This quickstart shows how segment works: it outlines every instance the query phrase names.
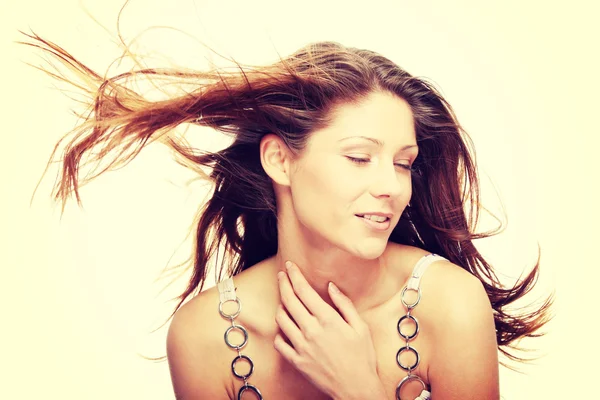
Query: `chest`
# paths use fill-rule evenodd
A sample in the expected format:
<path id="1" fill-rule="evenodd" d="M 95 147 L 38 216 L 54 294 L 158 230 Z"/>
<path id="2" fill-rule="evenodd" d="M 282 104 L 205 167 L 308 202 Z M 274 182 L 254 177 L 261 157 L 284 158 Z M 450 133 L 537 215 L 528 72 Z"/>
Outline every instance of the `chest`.
<path id="1" fill-rule="evenodd" d="M 248 330 L 248 342 L 240 352 L 252 360 L 253 371 L 247 382 L 259 388 L 264 399 L 274 399 L 283 398 L 292 400 L 303 399 L 325 400 L 331 398 L 322 392 L 281 356 L 273 347 L 273 341 L 278 329 L 277 324 L 272 324 L 266 329 L 253 329 L 251 326 Z M 404 313 L 402 309 L 388 310 L 364 318 L 370 329 L 377 360 L 377 372 L 380 380 L 385 388 L 388 399 L 395 399 L 396 386 L 408 374 L 398 366 L 396 357 L 399 349 L 406 346 L 406 342 L 398 333 L 397 328 L 398 320 Z M 416 349 L 421 357 L 415 373 L 425 379 L 430 356 L 430 335 L 420 330 L 419 335 L 410 341 L 410 345 Z M 237 399 L 237 393 L 243 385 L 243 380 L 236 377 L 229 371 L 227 385 L 229 394 L 231 399 Z M 421 392 L 422 387 L 416 382 L 403 389 L 403 397 L 414 398 Z M 249 370 L 249 363 L 244 360 L 235 367 L 244 374 Z M 233 360 L 237 355 L 237 350 L 230 349 L 230 359 Z M 412 362 L 409 357 L 402 356 L 403 363 Z M 244 394 L 243 399 L 253 399 L 253 396 Z"/>

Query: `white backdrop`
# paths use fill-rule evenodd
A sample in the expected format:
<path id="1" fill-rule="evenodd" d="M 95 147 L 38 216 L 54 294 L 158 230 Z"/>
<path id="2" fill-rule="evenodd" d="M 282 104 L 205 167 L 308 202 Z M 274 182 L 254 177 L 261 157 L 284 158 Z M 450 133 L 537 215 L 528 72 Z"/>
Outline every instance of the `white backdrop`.
<path id="1" fill-rule="evenodd" d="M 524 376 L 502 369 L 501 386 L 504 399 L 583 397 L 595 376 L 598 353 L 592 340 L 598 263 L 592 256 L 598 235 L 597 155 L 599 146 L 597 119 L 599 84 L 597 2 L 507 1 L 502 2 L 454 1 L 259 1 L 132 0 L 122 15 L 123 36 L 128 40 L 151 26 L 175 27 L 246 63 L 266 63 L 276 59 L 275 49 L 284 56 L 309 41 L 332 40 L 381 52 L 414 74 L 434 80 L 457 112 L 457 116 L 474 140 L 483 182 L 484 204 L 497 213 L 503 204 L 508 216 L 508 228 L 502 235 L 477 244 L 504 275 L 514 276 L 534 262 L 538 243 L 542 251 L 542 276 L 536 295 L 556 289 L 556 317 L 546 338 L 523 343 L 547 355 L 531 366 L 523 366 Z M 138 355 L 163 356 L 166 328 L 150 334 L 168 315 L 173 304 L 166 301 L 182 289 L 183 279 L 161 293 L 168 280 L 155 281 L 164 266 L 183 260 L 191 249 L 185 234 L 203 193 L 200 185 L 184 186 L 190 175 L 174 164 L 167 151 L 151 146 L 126 168 L 103 176 L 83 189 L 84 210 L 70 203 L 62 219 L 48 196 L 56 169 L 46 175 L 31 206 L 29 201 L 55 141 L 76 122 L 69 110 L 73 103 L 52 87 L 53 81 L 23 62 L 39 63 L 35 50 L 13 43 L 22 38 L 16 30 L 32 30 L 58 43 L 101 73 L 119 53 L 112 40 L 121 1 L 31 0 L 4 0 L 0 5 L 2 115 L 0 241 L 2 325 L 0 399 L 60 398 L 65 399 L 172 399 L 167 363 L 148 362 Z M 166 29 L 153 29 L 144 35 L 144 46 L 187 66 L 203 67 L 202 48 L 189 36 Z M 84 13 L 84 6 L 109 31 L 105 31 Z M 199 142 L 214 145 L 213 136 Z"/>

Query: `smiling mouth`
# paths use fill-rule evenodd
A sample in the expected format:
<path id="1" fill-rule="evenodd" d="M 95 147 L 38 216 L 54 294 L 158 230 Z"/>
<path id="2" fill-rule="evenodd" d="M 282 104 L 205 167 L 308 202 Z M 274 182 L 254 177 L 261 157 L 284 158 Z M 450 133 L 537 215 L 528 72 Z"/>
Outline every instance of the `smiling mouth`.
<path id="1" fill-rule="evenodd" d="M 389 217 L 376 216 L 370 217 L 366 217 L 363 215 L 356 215 L 358 218 L 362 219 L 364 224 L 369 228 L 376 231 L 380 232 L 384 232 L 388 231 L 391 226 L 391 221 Z M 370 218 L 376 218 L 376 221 Z"/>
<path id="2" fill-rule="evenodd" d="M 361 215 L 358 214 L 355 216 L 365 219 L 378 223 L 384 223 L 389 221 L 391 219 L 388 217 L 373 216 L 369 216 Z"/>

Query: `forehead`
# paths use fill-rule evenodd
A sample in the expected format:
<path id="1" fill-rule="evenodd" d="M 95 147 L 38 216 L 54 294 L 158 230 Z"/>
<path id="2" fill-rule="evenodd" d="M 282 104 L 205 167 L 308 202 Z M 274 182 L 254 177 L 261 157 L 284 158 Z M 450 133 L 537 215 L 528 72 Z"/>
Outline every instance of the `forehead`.
<path id="1" fill-rule="evenodd" d="M 413 115 L 410 107 L 405 100 L 393 94 L 386 92 L 374 92 L 355 103 L 344 103 L 337 106 L 331 111 L 331 123 L 325 128 L 315 132 L 311 140 L 313 144 L 330 145 L 336 144 L 342 139 L 354 136 L 365 136 L 374 138 L 384 142 L 386 146 L 399 147 L 410 144 L 416 144 L 416 139 Z"/>

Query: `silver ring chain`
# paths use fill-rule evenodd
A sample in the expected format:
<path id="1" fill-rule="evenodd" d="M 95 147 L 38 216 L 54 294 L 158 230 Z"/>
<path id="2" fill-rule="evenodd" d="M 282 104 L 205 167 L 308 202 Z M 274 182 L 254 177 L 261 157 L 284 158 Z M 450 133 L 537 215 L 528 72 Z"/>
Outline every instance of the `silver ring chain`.
<path id="1" fill-rule="evenodd" d="M 411 372 L 416 369 L 420 361 L 420 356 L 418 352 L 410 343 L 419 333 L 419 322 L 411 313 L 413 309 L 417 306 L 421 298 L 421 293 L 420 288 L 414 289 L 410 289 L 405 286 L 401 293 L 401 300 L 403 304 L 407 309 L 407 313 L 398 320 L 397 327 L 398 332 L 405 342 L 405 346 L 401 347 L 397 353 L 396 358 L 397 363 L 400 368 L 407 372 L 407 376 L 400 381 L 396 389 L 396 400 L 402 400 L 400 396 L 401 389 L 410 382 L 415 381 L 420 383 L 423 389 L 422 394 L 413 400 L 425 400 L 430 397 L 425 397 L 428 392 L 426 391 L 427 387 L 421 378 L 417 375 Z M 406 352 L 414 354 L 415 360 L 412 365 L 405 365 L 400 361 L 401 355 Z M 402 323 L 409 320 L 414 323 L 414 331 L 409 334 L 403 333 L 401 329 Z M 406 291 L 416 291 L 417 295 L 417 298 L 414 302 L 410 303 L 405 300 Z"/>
<path id="2" fill-rule="evenodd" d="M 254 370 L 254 364 L 251 358 L 242 354 L 241 349 L 248 343 L 248 332 L 243 326 L 235 323 L 235 319 L 239 314 L 241 310 L 241 301 L 236 296 L 235 300 L 227 300 L 219 303 L 219 311 L 222 317 L 230 321 L 231 325 L 226 331 L 224 335 L 224 339 L 227 346 L 237 351 L 237 357 L 234 358 L 231 365 L 232 372 L 237 379 L 242 379 L 244 383 L 238 392 L 238 400 L 242 400 L 242 394 L 247 390 L 252 392 L 261 400 L 263 400 L 262 395 L 258 388 L 248 382 L 248 379 L 252 374 Z M 233 344 L 229 339 L 229 333 L 235 330 L 241 331 L 244 336 L 244 341 L 240 344 Z M 250 364 L 250 368 L 249 372 L 245 374 L 241 374 L 236 371 L 236 363 L 241 360 L 245 360 Z M 238 308 L 236 312 L 232 314 L 228 314 L 223 311 L 223 305 L 229 301 L 236 301 Z"/>

